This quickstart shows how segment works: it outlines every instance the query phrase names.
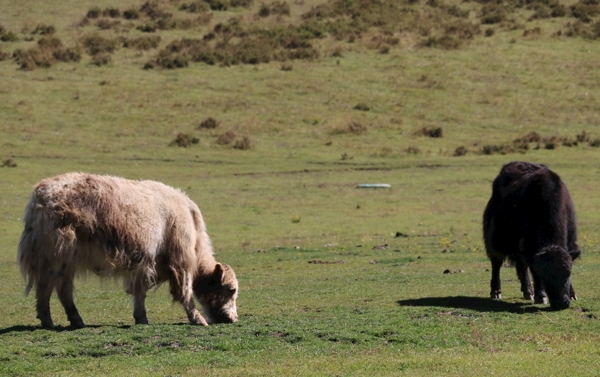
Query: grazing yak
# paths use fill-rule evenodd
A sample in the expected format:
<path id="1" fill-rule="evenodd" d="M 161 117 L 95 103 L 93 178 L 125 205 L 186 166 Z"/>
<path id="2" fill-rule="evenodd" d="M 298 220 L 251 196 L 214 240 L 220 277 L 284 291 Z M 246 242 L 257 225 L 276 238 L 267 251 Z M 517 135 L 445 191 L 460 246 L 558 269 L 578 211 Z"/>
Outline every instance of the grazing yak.
<path id="1" fill-rule="evenodd" d="M 232 267 L 216 262 L 201 212 L 195 203 L 180 191 L 155 181 L 134 181 L 121 178 L 77 173 L 69 173 L 41 180 L 35 187 L 25 212 L 24 229 L 19 243 L 18 258 L 22 274 L 26 279 L 26 295 L 35 286 L 37 316 L 44 328 L 53 328 L 49 300 L 55 288 L 72 327 L 80 328 L 85 326 L 73 300 L 73 280 L 76 272 L 92 271 L 100 276 L 122 278 L 126 292 L 133 296 L 135 324 L 148 324 L 145 306 L 146 294 L 149 288 L 168 281 L 173 300 L 182 304 L 191 323 L 198 325 L 221 322 L 231 323 L 237 320 L 236 299 L 238 295 L 238 283 Z M 203 307 L 204 318 L 194 305 L 194 294 Z"/>
<path id="2" fill-rule="evenodd" d="M 492 299 L 501 299 L 500 269 L 506 257 L 514 264 L 524 297 L 537 303 L 545 303 L 548 296 L 552 309 L 568 309 L 571 299 L 577 299 L 570 279 L 573 261 L 581 255 L 576 242 L 577 233 L 574 207 L 566 186 L 558 175 L 543 165 L 516 161 L 504 165 L 493 183 L 491 197 L 484 212 L 483 221 L 483 229 L 486 251 L 492 265 L 491 294 Z M 528 273 L 529 269 L 533 278 L 534 292 L 532 291 Z"/>

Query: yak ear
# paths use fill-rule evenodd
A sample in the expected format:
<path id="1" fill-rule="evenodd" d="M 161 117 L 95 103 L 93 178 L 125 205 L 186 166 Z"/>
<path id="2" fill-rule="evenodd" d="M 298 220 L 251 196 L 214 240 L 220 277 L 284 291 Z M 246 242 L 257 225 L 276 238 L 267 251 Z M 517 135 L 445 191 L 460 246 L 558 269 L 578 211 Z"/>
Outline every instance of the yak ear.
<path id="1" fill-rule="evenodd" d="M 580 257 L 581 253 L 581 250 L 577 249 L 575 250 L 568 251 L 571 257 L 573 261 L 574 260 Z"/>
<path id="2" fill-rule="evenodd" d="M 217 280 L 221 280 L 223 276 L 224 271 L 222 265 L 219 263 L 218 262 L 215 266 L 214 272 L 214 276 Z"/>

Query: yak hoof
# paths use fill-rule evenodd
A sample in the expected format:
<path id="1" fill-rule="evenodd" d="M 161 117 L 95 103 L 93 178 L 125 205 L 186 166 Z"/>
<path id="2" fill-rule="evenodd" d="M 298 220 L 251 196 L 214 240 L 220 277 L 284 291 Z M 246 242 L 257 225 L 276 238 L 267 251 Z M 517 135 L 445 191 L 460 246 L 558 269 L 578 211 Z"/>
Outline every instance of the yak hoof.
<path id="1" fill-rule="evenodd" d="M 526 300 L 532 300 L 534 299 L 533 294 L 529 292 L 525 292 L 523 298 Z"/>
<path id="2" fill-rule="evenodd" d="M 534 303 L 537 304 L 547 304 L 548 302 L 548 300 L 546 296 L 536 296 L 534 300 Z"/>
<path id="3" fill-rule="evenodd" d="M 495 291 L 491 291 L 490 296 L 493 299 L 499 300 L 502 299 L 502 296 L 500 291 L 496 290 Z"/>
<path id="4" fill-rule="evenodd" d="M 85 325 L 83 321 L 81 320 L 75 320 L 70 322 L 72 328 L 80 329 L 85 327 Z"/>
<path id="5" fill-rule="evenodd" d="M 575 295 L 573 295 L 570 299 L 575 301 L 578 300 L 577 296 Z"/>
<path id="6" fill-rule="evenodd" d="M 41 322 L 41 327 L 45 329 L 50 330 L 55 329 L 55 326 L 52 321 L 48 322 Z"/>
<path id="7" fill-rule="evenodd" d="M 135 322 L 135 324 L 138 325 L 148 325 L 148 323 L 149 323 L 147 318 L 143 318 L 137 319 L 136 317 Z"/>

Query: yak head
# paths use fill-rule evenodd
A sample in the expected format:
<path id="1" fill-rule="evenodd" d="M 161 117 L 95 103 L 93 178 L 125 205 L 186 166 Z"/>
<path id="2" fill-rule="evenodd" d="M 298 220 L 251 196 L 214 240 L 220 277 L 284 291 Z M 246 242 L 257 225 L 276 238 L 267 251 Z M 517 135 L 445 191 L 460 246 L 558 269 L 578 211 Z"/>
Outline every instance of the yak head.
<path id="1" fill-rule="evenodd" d="M 238 294 L 238 281 L 232 268 L 225 264 L 217 263 L 213 272 L 208 275 L 197 279 L 194 285 L 194 292 L 203 309 L 204 316 L 208 323 L 232 323 L 238 320 L 236 301 Z"/>
<path id="2" fill-rule="evenodd" d="M 573 261 L 579 257 L 581 253 L 580 249 L 570 251 L 560 246 L 548 246 L 540 250 L 531 260 L 531 269 L 539 277 L 543 284 L 552 308 L 558 310 L 567 309 L 570 305 L 570 300 L 575 298 L 570 279 Z"/>

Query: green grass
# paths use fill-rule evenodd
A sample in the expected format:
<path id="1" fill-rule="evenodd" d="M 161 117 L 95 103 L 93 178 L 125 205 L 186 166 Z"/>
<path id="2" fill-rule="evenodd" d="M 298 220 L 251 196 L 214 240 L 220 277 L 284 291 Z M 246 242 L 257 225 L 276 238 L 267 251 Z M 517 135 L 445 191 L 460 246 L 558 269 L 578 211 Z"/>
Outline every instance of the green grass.
<path id="1" fill-rule="evenodd" d="M 208 25 L 143 33 L 121 20 L 121 29 L 99 30 L 94 25 L 78 26 L 90 8 L 139 8 L 143 3 L 131 0 L 18 4 L 0 0 L 0 25 L 17 35 L 18 41 L 0 42 L 2 52 L 33 48 L 40 36 L 30 34 L 39 25 L 52 25 L 65 47 L 77 47 L 82 37 L 96 32 L 109 38 L 160 35 L 159 47 L 148 50 L 117 48 L 107 65 L 97 66 L 83 48 L 81 61 L 22 71 L 12 58 L 0 61 L 0 161 L 11 158 L 17 167 L 0 167 L 0 375 L 129 375 L 133 376 L 202 375 L 238 376 L 289 375 L 465 376 L 500 375 L 595 376 L 599 368 L 600 308 L 597 273 L 599 265 L 598 170 L 599 149 L 586 142 L 549 150 L 532 143 L 525 154 L 481 155 L 484 145 L 504 146 L 533 131 L 544 137 L 574 138 L 585 130 L 593 141 L 600 137 L 598 43 L 594 38 L 565 37 L 573 16 L 527 21 L 533 10 L 515 6 L 507 22 L 494 25 L 493 36 L 476 35 L 457 49 L 417 47 L 421 36 L 387 25 L 364 29 L 352 44 L 331 34 L 311 41 L 321 56 L 315 60 L 272 61 L 266 64 L 221 66 L 191 62 L 185 69 L 142 69 L 173 40 L 202 37 L 219 23 L 241 15 L 242 25 L 277 26 L 303 23 L 301 15 L 325 1 L 288 2 L 291 16 L 255 17 L 262 4 L 213 12 Z M 189 326 L 183 309 L 172 303 L 165 286 L 148 296 L 149 326 L 133 326 L 132 304 L 119 283 L 90 277 L 76 281 L 76 304 L 89 327 L 72 332 L 56 298 L 51 305 L 59 331 L 40 330 L 34 311 L 34 297 L 23 297 L 24 284 L 15 261 L 23 214 L 32 186 L 42 178 L 69 171 L 82 171 L 161 181 L 184 190 L 202 209 L 219 260 L 234 266 L 240 282 L 239 323 L 198 328 Z M 561 313 L 521 300 L 514 268 L 502 269 L 504 301 L 488 300 L 490 273 L 481 238 L 481 215 L 491 192 L 491 183 L 503 163 L 516 159 L 545 163 L 562 176 L 572 194 L 577 211 L 583 258 L 575 264 L 573 281 L 580 300 Z M 216 143 L 227 130 L 251 142 L 247 151 Z M 478 25 L 482 3 L 447 2 L 470 11 L 468 21 Z M 400 41 L 384 52 L 372 45 L 389 33 Z M 180 133 L 200 140 L 183 149 L 172 144 Z M 185 2 L 161 1 L 162 6 L 180 17 L 193 17 L 176 10 Z M 421 129 L 443 127 L 442 138 L 418 136 Z M 390 183 L 391 189 L 356 189 L 357 183 Z M 209 116 L 219 122 L 215 129 L 198 128 Z M 430 5 L 416 3 L 414 10 L 430 13 Z M 452 157 L 460 145 L 468 150 L 464 157 Z M 352 132 L 350 123 L 360 124 L 367 132 Z M 368 106 L 368 111 L 354 109 L 359 104 Z M 540 33 L 523 33 L 539 26 Z"/>

